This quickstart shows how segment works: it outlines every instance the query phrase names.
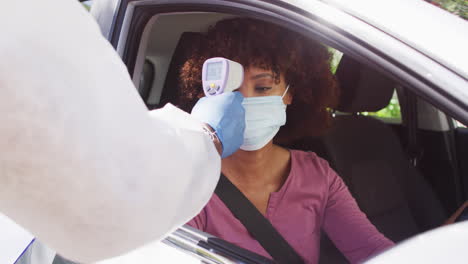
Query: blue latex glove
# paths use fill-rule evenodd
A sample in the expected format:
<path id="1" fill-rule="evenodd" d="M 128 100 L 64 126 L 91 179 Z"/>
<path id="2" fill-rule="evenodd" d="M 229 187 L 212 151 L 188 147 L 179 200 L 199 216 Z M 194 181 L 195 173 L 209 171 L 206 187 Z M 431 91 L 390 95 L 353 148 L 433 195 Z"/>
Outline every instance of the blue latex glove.
<path id="1" fill-rule="evenodd" d="M 243 99 L 244 98 L 240 92 L 230 92 L 215 96 L 201 98 L 196 104 L 192 110 L 191 115 L 203 122 L 209 124 L 215 131 L 223 147 L 222 158 L 228 157 L 236 151 L 237 151 L 243 142 L 243 138 L 245 127 L 245 111 L 242 105 Z"/>

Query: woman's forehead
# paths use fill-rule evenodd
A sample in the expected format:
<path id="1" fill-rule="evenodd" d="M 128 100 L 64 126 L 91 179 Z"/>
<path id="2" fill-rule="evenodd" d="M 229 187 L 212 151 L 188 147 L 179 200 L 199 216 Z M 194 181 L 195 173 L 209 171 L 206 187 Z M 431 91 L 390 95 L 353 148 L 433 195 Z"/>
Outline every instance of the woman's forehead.
<path id="1" fill-rule="evenodd" d="M 272 69 L 266 69 L 261 67 L 255 66 L 248 66 L 248 67 L 244 69 L 244 79 L 247 80 L 251 81 L 260 80 L 270 79 L 274 81 L 276 83 L 281 83 L 284 79 L 284 75 L 280 72 L 277 76 Z"/>
<path id="2" fill-rule="evenodd" d="M 273 73 L 271 69 L 266 69 L 255 66 L 248 66 L 248 67 L 244 69 L 246 75 L 252 76 L 259 75 L 263 75 L 267 76 L 268 75 L 272 77 L 273 75 Z"/>

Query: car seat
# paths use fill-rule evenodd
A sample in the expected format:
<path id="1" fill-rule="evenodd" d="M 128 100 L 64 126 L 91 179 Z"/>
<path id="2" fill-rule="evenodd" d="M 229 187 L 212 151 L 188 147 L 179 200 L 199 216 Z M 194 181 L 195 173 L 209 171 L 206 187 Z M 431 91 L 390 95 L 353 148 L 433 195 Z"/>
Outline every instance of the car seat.
<path id="1" fill-rule="evenodd" d="M 320 140 L 320 150 L 333 167 L 344 180 L 362 210 L 376 227 L 386 236 L 393 241 L 398 242 L 419 233 L 438 226 L 442 224 L 446 217 L 443 207 L 431 187 L 418 170 L 410 164 L 408 156 L 397 136 L 390 126 L 375 118 L 358 114 L 362 112 L 375 112 L 387 106 L 397 85 L 394 81 L 374 70 L 355 61 L 348 57 L 344 56 L 339 65 L 336 75 L 342 91 L 339 104 L 336 110 L 343 114 L 336 114 L 332 128 Z M 321 263 L 341 263 L 344 259 L 332 244 L 325 237 L 321 246 Z"/>

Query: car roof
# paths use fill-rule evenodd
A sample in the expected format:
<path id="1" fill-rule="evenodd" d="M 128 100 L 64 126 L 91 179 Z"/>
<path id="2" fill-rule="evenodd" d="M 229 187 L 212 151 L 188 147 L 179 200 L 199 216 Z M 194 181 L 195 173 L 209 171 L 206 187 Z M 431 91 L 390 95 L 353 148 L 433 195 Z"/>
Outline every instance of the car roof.
<path id="1" fill-rule="evenodd" d="M 449 68 L 453 71 L 468 79 L 468 54 L 467 50 L 468 42 L 468 22 L 457 16 L 427 2 L 422 0 L 381 0 L 377 1 L 371 0 L 326 0 L 322 2 L 328 3 L 361 20 L 379 29 L 414 48 Z M 308 0 L 292 0 L 287 2 L 298 4 L 302 7 L 306 7 Z"/>
<path id="2" fill-rule="evenodd" d="M 317 3 L 334 7 L 378 29 L 410 46 L 448 68 L 462 77 L 468 80 L 468 54 L 465 49 L 468 44 L 468 22 L 440 8 L 421 0 L 325 0 L 321 1 L 301 0 L 271 0 L 266 2 L 279 4 L 283 2 L 312 14 L 317 12 Z M 98 12 L 93 13 L 98 22 L 113 19 L 113 13 L 117 10 L 119 5 L 131 2 L 135 2 L 139 0 L 100 0 L 93 3 L 94 7 L 99 5 Z M 98 23 L 102 25 L 108 24 L 108 28 L 101 28 L 106 38 L 111 30 L 110 23 Z M 107 8 L 107 14 L 101 10 Z"/>

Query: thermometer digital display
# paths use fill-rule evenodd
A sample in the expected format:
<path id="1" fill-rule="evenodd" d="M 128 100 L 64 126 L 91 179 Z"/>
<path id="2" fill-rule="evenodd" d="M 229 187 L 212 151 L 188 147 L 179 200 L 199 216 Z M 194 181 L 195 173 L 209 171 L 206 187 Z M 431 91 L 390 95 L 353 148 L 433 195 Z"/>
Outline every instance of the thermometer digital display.
<path id="1" fill-rule="evenodd" d="M 238 89 L 243 82 L 244 72 L 242 65 L 236 62 L 224 58 L 218 57 L 208 59 L 204 62 L 202 72 L 202 79 L 203 89 L 206 96 L 212 96 L 232 91 Z"/>

